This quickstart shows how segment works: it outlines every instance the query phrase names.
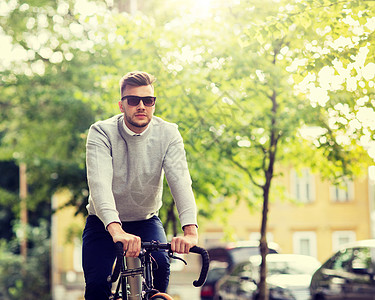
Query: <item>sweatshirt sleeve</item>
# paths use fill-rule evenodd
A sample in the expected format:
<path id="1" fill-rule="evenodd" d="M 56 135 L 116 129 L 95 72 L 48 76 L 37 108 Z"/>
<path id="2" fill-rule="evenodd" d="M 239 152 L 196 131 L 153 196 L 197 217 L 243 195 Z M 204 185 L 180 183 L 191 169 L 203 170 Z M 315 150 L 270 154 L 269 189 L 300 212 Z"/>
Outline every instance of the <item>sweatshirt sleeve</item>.
<path id="1" fill-rule="evenodd" d="M 197 212 L 194 194 L 192 188 L 192 183 L 189 171 L 184 148 L 183 140 L 176 126 L 175 131 L 174 138 L 169 145 L 163 162 L 163 166 L 167 181 L 176 205 L 180 221 L 182 227 L 192 224 L 197 226 Z"/>
<path id="2" fill-rule="evenodd" d="M 102 130 L 98 124 L 94 124 L 90 128 L 88 135 L 86 147 L 86 156 L 87 176 L 90 193 L 89 205 L 92 205 L 97 216 L 101 219 L 107 229 L 108 224 L 115 222 L 121 223 L 118 212 L 116 208 L 115 202 L 112 189 L 113 170 L 112 163 L 112 152 L 110 140 L 107 134 Z"/>

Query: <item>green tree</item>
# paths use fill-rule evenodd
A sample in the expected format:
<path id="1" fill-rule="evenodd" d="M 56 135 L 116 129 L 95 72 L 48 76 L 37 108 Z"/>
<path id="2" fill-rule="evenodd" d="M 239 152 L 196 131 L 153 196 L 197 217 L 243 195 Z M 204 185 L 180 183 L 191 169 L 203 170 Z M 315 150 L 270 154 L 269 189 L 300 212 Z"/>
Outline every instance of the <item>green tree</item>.
<path id="1" fill-rule="evenodd" d="M 193 143 L 187 147 L 195 158 L 193 162 L 193 172 L 199 169 L 199 175 L 208 181 L 202 187 L 209 187 L 208 182 L 212 184 L 210 201 L 217 195 L 230 196 L 236 193 L 252 207 L 260 203 L 256 199 L 262 199 L 261 248 L 262 256 L 260 294 L 261 299 L 267 299 L 265 255 L 267 251 L 266 237 L 268 205 L 271 198 L 280 190 L 276 187 L 271 189 L 273 178 L 279 175 L 274 170 L 281 165 L 308 165 L 334 181 L 359 172 L 362 166 L 369 162 L 367 154 L 362 147 L 354 143 L 347 145 L 340 143 L 337 137 L 339 133 L 334 128 L 330 128 L 329 113 L 325 108 L 312 105 L 310 99 L 304 95 L 295 91 L 295 80 L 292 75 L 298 78 L 294 65 L 304 58 L 303 48 L 305 43 L 317 36 L 316 32 L 310 30 L 312 24 L 319 20 L 319 14 L 313 11 L 308 16 L 304 15 L 296 21 L 295 10 L 301 7 L 280 2 L 277 6 L 273 1 L 255 1 L 238 4 L 223 3 L 220 10 L 215 11 L 209 20 L 190 17 L 187 22 L 174 23 L 177 32 L 176 24 L 184 27 L 184 40 L 179 49 L 164 58 L 169 70 L 181 84 L 179 90 L 167 89 L 169 95 L 177 92 L 183 106 L 176 105 L 172 110 L 176 116 L 184 115 L 184 119 L 178 122 Z M 303 128 L 320 128 L 325 133 L 314 137 L 327 142 L 317 145 L 315 140 L 307 140 Z M 333 8 L 333 2 L 318 6 L 321 10 Z M 199 157 L 203 152 L 205 156 L 204 162 Z M 242 185 L 242 193 L 236 188 Z M 336 18 L 342 16 L 335 11 Z M 244 178 L 248 183 L 243 186 Z M 190 74 L 197 74 L 193 79 Z"/>
<path id="2" fill-rule="evenodd" d="M 13 39 L 13 51 L 19 54 L 18 60 L 10 62 L 2 67 L 1 96 L 0 101 L 2 120 L 0 127 L 0 135 L 1 159 L 5 160 L 14 159 L 16 163 L 25 162 L 28 168 L 28 179 L 30 195 L 28 201 L 30 213 L 45 211 L 44 218 L 50 214 L 50 198 L 54 190 L 59 187 L 58 178 L 70 179 L 59 171 L 66 171 L 70 175 L 75 172 L 76 176 L 84 177 L 84 156 L 81 149 L 84 148 L 85 134 L 88 126 L 94 119 L 94 113 L 89 101 L 89 94 L 95 94 L 98 89 L 93 85 L 89 75 L 91 66 L 88 61 L 92 60 L 91 54 L 78 48 L 79 37 L 66 36 L 58 30 L 63 26 L 80 26 L 69 10 L 57 5 L 55 1 L 46 1 L 13 5 L 8 1 L 9 12 L 0 22 L 2 31 Z M 74 187 L 74 182 L 70 180 L 70 186 Z M 79 185 L 78 190 L 82 190 L 82 185 Z"/>
<path id="3" fill-rule="evenodd" d="M 74 14 L 65 3 L 58 4 L 54 1 L 37 1 L 20 3 L 11 1 L 2 2 L 1 34 L 7 36 L 12 42 L 11 54 L 0 66 L 1 77 L 0 88 L 0 116 L 2 121 L 0 125 L 0 160 L 5 161 L 13 160 L 16 164 L 26 163 L 29 194 L 27 201 L 30 228 L 35 228 L 29 232 L 29 253 L 26 263 L 18 256 L 19 248 L 15 247 L 3 252 L 12 257 L 8 266 L 2 261 L 5 288 L 6 295 L 12 299 L 27 298 L 49 299 L 49 274 L 37 272 L 42 264 L 49 271 L 49 256 L 38 252 L 43 244 L 33 241 L 32 234 L 44 220 L 50 223 L 51 211 L 51 197 L 59 187 L 69 187 L 73 192 L 75 204 L 83 207 L 87 192 L 84 164 L 84 152 L 85 134 L 89 125 L 95 120 L 94 113 L 104 111 L 94 99 L 102 86 L 94 86 L 91 69 L 96 66 L 88 61 L 94 61 L 92 49 L 96 45 L 87 38 L 83 38 L 79 32 L 88 34 L 90 28 L 78 14 Z M 15 216 L 19 218 L 18 182 L 15 187 L 6 182 L 1 185 L 1 200 L 2 212 L 9 211 L 5 219 Z M 10 175 L 13 168 L 3 163 L 0 173 Z M 17 276 L 8 272 L 8 268 L 21 268 L 23 272 Z M 11 227 L 7 226 L 8 234 L 0 237 L 12 240 Z M 18 224 L 15 220 L 11 220 L 13 228 Z M 49 247 L 48 238 L 43 245 Z M 66 26 L 72 30 L 66 31 Z M 41 258 L 47 259 L 42 263 Z"/>
<path id="4" fill-rule="evenodd" d="M 343 148 L 360 146 L 367 150 L 371 158 L 375 160 L 374 123 L 375 115 L 373 98 L 374 94 L 375 61 L 374 54 L 375 25 L 373 14 L 375 7 L 375 1 L 322 1 L 321 3 L 309 2 L 299 4 L 289 15 L 288 20 L 308 26 L 314 34 L 304 39 L 304 44 L 300 49 L 300 58 L 291 67 L 296 70 L 295 80 L 298 85 L 296 90 L 310 100 L 312 106 L 326 114 L 327 122 L 324 133 L 317 137 L 314 141 L 318 148 L 326 148 L 325 144 L 333 144 Z M 305 20 L 311 20 L 308 24 Z"/>

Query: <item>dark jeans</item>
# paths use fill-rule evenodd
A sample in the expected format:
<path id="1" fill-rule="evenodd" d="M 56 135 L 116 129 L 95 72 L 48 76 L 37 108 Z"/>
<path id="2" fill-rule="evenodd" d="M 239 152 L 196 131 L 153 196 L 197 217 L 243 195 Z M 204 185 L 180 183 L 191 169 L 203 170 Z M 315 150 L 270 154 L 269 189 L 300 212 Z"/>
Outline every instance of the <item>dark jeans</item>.
<path id="1" fill-rule="evenodd" d="M 86 285 L 85 296 L 85 300 L 108 300 L 111 293 L 111 284 L 107 283 L 107 277 L 111 274 L 114 261 L 115 261 L 115 250 L 113 241 L 111 236 L 104 226 L 104 225 L 98 217 L 91 215 L 87 217 L 86 224 L 83 234 L 83 267 Z M 165 232 L 160 220 L 156 215 L 148 220 L 131 222 L 123 222 L 122 226 L 125 232 L 140 236 L 142 241 L 149 241 L 156 240 L 165 243 L 167 242 Z M 153 271 L 154 279 L 154 287 L 164 293 L 168 287 L 170 270 L 169 269 L 169 259 L 167 253 L 163 252 L 156 252 L 152 254 L 157 262 L 158 268 Z"/>

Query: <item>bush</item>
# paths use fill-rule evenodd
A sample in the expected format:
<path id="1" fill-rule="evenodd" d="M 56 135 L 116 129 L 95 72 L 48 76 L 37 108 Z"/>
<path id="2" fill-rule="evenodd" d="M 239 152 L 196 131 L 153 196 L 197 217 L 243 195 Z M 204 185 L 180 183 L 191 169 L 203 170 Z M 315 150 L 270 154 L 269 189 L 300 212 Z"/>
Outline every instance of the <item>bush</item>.
<path id="1" fill-rule="evenodd" d="M 46 224 L 42 223 L 39 227 L 29 229 L 29 243 L 28 256 L 25 263 L 23 259 L 16 251 L 15 242 L 9 242 L 1 241 L 0 246 L 0 299 L 9 300 L 23 299 L 32 300 L 48 300 L 52 299 L 50 289 L 50 241 Z"/>

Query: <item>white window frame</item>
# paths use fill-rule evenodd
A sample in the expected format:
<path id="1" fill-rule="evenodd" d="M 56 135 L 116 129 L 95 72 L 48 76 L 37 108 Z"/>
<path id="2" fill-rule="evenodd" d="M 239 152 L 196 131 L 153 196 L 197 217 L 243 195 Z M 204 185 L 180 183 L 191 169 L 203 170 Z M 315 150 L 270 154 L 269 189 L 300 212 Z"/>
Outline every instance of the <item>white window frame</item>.
<path id="1" fill-rule="evenodd" d="M 309 168 L 304 168 L 298 173 L 295 169 L 291 170 L 291 192 L 293 197 L 297 200 L 302 203 L 310 203 L 315 201 L 315 176 L 311 173 Z"/>
<path id="2" fill-rule="evenodd" d="M 316 233 L 313 231 L 298 231 L 293 233 L 293 250 L 295 254 L 300 254 L 309 255 L 315 257 L 317 257 L 317 242 Z M 301 242 L 303 240 L 308 240 L 309 242 L 309 253 L 305 253 L 302 251 Z"/>
<path id="3" fill-rule="evenodd" d="M 339 250 L 343 245 L 356 241 L 356 235 L 355 231 L 347 230 L 341 230 L 339 231 L 334 231 L 332 234 L 332 248 L 334 252 Z M 347 242 L 341 242 L 339 241 L 343 238 L 347 239 Z"/>
<path id="4" fill-rule="evenodd" d="M 330 188 L 330 197 L 332 202 L 338 203 L 342 203 L 349 202 L 354 200 L 354 182 L 351 180 L 344 180 L 344 182 L 339 185 L 331 185 Z"/>

